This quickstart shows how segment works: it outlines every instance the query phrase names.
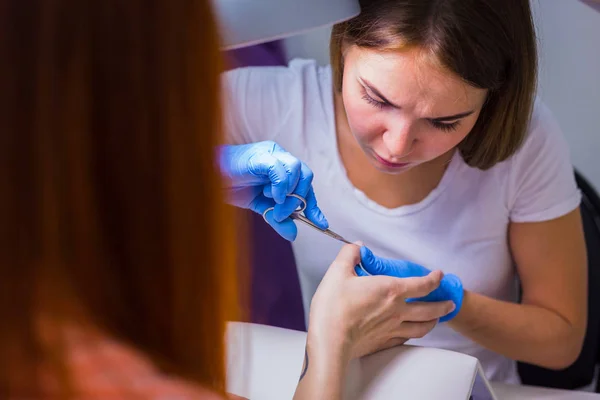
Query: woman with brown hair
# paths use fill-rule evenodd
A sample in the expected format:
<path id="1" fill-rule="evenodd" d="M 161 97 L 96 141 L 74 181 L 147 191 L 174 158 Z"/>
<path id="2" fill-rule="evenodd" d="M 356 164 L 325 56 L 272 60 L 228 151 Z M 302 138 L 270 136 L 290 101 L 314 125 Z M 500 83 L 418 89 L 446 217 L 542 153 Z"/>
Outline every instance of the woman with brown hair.
<path id="1" fill-rule="evenodd" d="M 144 399 L 170 395 L 183 399 L 216 398 L 225 392 L 224 339 L 225 322 L 238 317 L 234 219 L 221 197 L 222 182 L 212 153 L 221 142 L 219 86 L 220 60 L 217 35 L 208 0 L 123 1 L 65 0 L 9 0 L 0 9 L 0 185 L 0 399 L 72 398 L 85 399 Z M 320 393 L 339 394 L 346 360 L 398 341 L 383 342 L 387 334 L 399 330 L 398 306 L 413 315 L 420 306 L 404 304 L 404 297 L 427 294 L 440 283 L 440 271 L 423 278 L 400 280 L 388 277 L 358 278 L 352 271 L 359 258 L 357 246 L 348 245 L 332 265 L 329 283 L 322 286 L 322 301 L 315 300 L 309 347 L 324 350 L 311 361 L 298 398 L 319 398 Z M 450 302 L 427 307 L 426 323 L 409 325 L 413 332 L 427 332 L 435 319 L 449 312 Z M 325 380 L 314 378 L 324 368 L 330 376 Z M 381 312 L 370 316 L 360 312 L 378 307 Z M 362 295 L 356 296 L 357 280 L 361 281 Z"/>
<path id="2" fill-rule="evenodd" d="M 230 144 L 274 142 L 308 166 L 320 209 L 338 234 L 365 242 L 361 252 L 362 264 L 369 273 L 402 277 L 426 275 L 434 267 L 446 273 L 439 289 L 421 301 L 452 300 L 457 306 L 426 337 L 409 343 L 464 352 L 479 358 L 489 379 L 518 383 L 515 359 L 553 369 L 565 368 L 577 358 L 583 342 L 587 311 L 586 256 L 579 210 L 580 194 L 577 188 L 566 142 L 550 111 L 536 96 L 536 42 L 529 0 L 360 0 L 361 15 L 334 26 L 331 37 L 331 66 L 320 67 L 312 60 L 293 60 L 288 67 L 250 67 L 227 72 L 224 78 L 228 102 L 227 129 Z M 269 213 L 267 220 L 287 239 L 292 241 L 306 311 L 338 245 L 311 229 L 284 230 L 289 212 Z M 517 278 L 523 291 L 519 300 Z"/>

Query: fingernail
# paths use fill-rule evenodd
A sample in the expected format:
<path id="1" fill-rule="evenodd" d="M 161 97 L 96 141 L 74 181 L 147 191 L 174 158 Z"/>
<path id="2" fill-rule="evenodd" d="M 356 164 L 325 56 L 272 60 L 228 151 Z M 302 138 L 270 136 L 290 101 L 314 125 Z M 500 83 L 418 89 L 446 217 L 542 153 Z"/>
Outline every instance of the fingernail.
<path id="1" fill-rule="evenodd" d="M 452 302 L 451 308 L 449 312 L 453 312 L 456 308 L 456 305 L 453 303 Z"/>
<path id="2" fill-rule="evenodd" d="M 365 245 L 364 244 L 362 241 L 355 241 L 354 244 L 361 247 Z"/>

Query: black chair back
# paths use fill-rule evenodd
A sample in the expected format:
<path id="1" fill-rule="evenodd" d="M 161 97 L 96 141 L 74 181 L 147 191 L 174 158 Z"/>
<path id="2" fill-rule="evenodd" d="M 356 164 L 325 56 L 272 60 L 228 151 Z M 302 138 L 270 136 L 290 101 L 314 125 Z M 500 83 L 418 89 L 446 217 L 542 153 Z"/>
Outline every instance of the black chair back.
<path id="1" fill-rule="evenodd" d="M 575 172 L 577 184 L 582 193 L 581 212 L 586 244 L 588 260 L 588 292 L 589 296 L 588 305 L 588 323 L 583 348 L 577 360 L 568 368 L 558 371 L 551 370 L 520 362 L 518 364 L 518 371 L 523 384 L 573 390 L 592 384 L 596 367 L 600 361 L 600 197 L 589 182 L 577 171 Z M 600 381 L 595 391 L 600 392 Z"/>

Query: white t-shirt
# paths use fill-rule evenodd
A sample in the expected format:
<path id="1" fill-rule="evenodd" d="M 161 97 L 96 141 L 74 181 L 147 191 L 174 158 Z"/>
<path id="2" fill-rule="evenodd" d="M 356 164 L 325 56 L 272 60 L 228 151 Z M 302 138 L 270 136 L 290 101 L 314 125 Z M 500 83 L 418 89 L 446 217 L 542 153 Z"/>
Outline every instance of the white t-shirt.
<path id="1" fill-rule="evenodd" d="M 438 186 L 422 202 L 393 209 L 386 208 L 369 199 L 349 181 L 337 150 L 331 68 L 318 66 L 313 60 L 292 60 L 288 67 L 252 67 L 233 70 L 224 74 L 226 123 L 231 143 L 236 144 L 272 140 L 308 165 L 314 173 L 314 188 L 318 203 L 334 231 L 351 240 L 362 240 L 377 256 L 413 261 L 429 268 L 455 274 L 461 278 L 465 289 L 506 301 L 517 301 L 517 278 L 507 239 L 509 222 L 530 222 L 554 219 L 575 209 L 580 204 L 580 193 L 576 185 L 567 145 L 558 126 L 550 112 L 540 101 L 536 102 L 528 137 L 522 147 L 513 157 L 485 171 L 469 167 L 457 151 Z M 298 223 L 299 232 L 293 246 L 303 298 L 304 310 L 308 311 L 311 299 L 320 281 L 341 247 L 340 243 Z M 441 323 L 422 339 L 410 340 L 410 344 L 442 348 L 467 353 L 479 359 L 489 379 L 514 383 L 519 383 L 515 362 L 480 346 Z"/>

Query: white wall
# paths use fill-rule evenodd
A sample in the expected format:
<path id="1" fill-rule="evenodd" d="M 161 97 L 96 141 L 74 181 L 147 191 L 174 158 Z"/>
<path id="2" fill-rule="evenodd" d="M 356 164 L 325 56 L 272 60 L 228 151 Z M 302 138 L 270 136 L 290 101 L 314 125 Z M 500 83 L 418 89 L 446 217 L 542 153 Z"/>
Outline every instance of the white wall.
<path id="1" fill-rule="evenodd" d="M 569 143 L 574 164 L 592 183 L 600 192 L 600 6 L 588 5 L 581 1 L 569 0 L 531 0 L 539 38 L 540 67 L 539 88 L 540 95 L 556 116 Z"/>
<path id="2" fill-rule="evenodd" d="M 331 27 L 326 27 L 313 30 L 306 34 L 285 39 L 285 48 L 288 59 L 297 58 L 309 58 L 317 60 L 320 65 L 325 65 L 329 63 L 329 42 Z"/>
<path id="3" fill-rule="evenodd" d="M 532 6 L 539 37 L 540 68 L 539 91 L 540 95 L 556 116 L 568 140 L 574 164 L 591 182 L 600 192 L 600 0 L 588 0 L 591 5 L 575 0 L 532 0 Z M 322 28 L 301 36 L 286 39 L 286 48 L 289 58 L 299 57 L 314 58 L 321 64 L 328 64 L 328 47 L 330 28 Z"/>

